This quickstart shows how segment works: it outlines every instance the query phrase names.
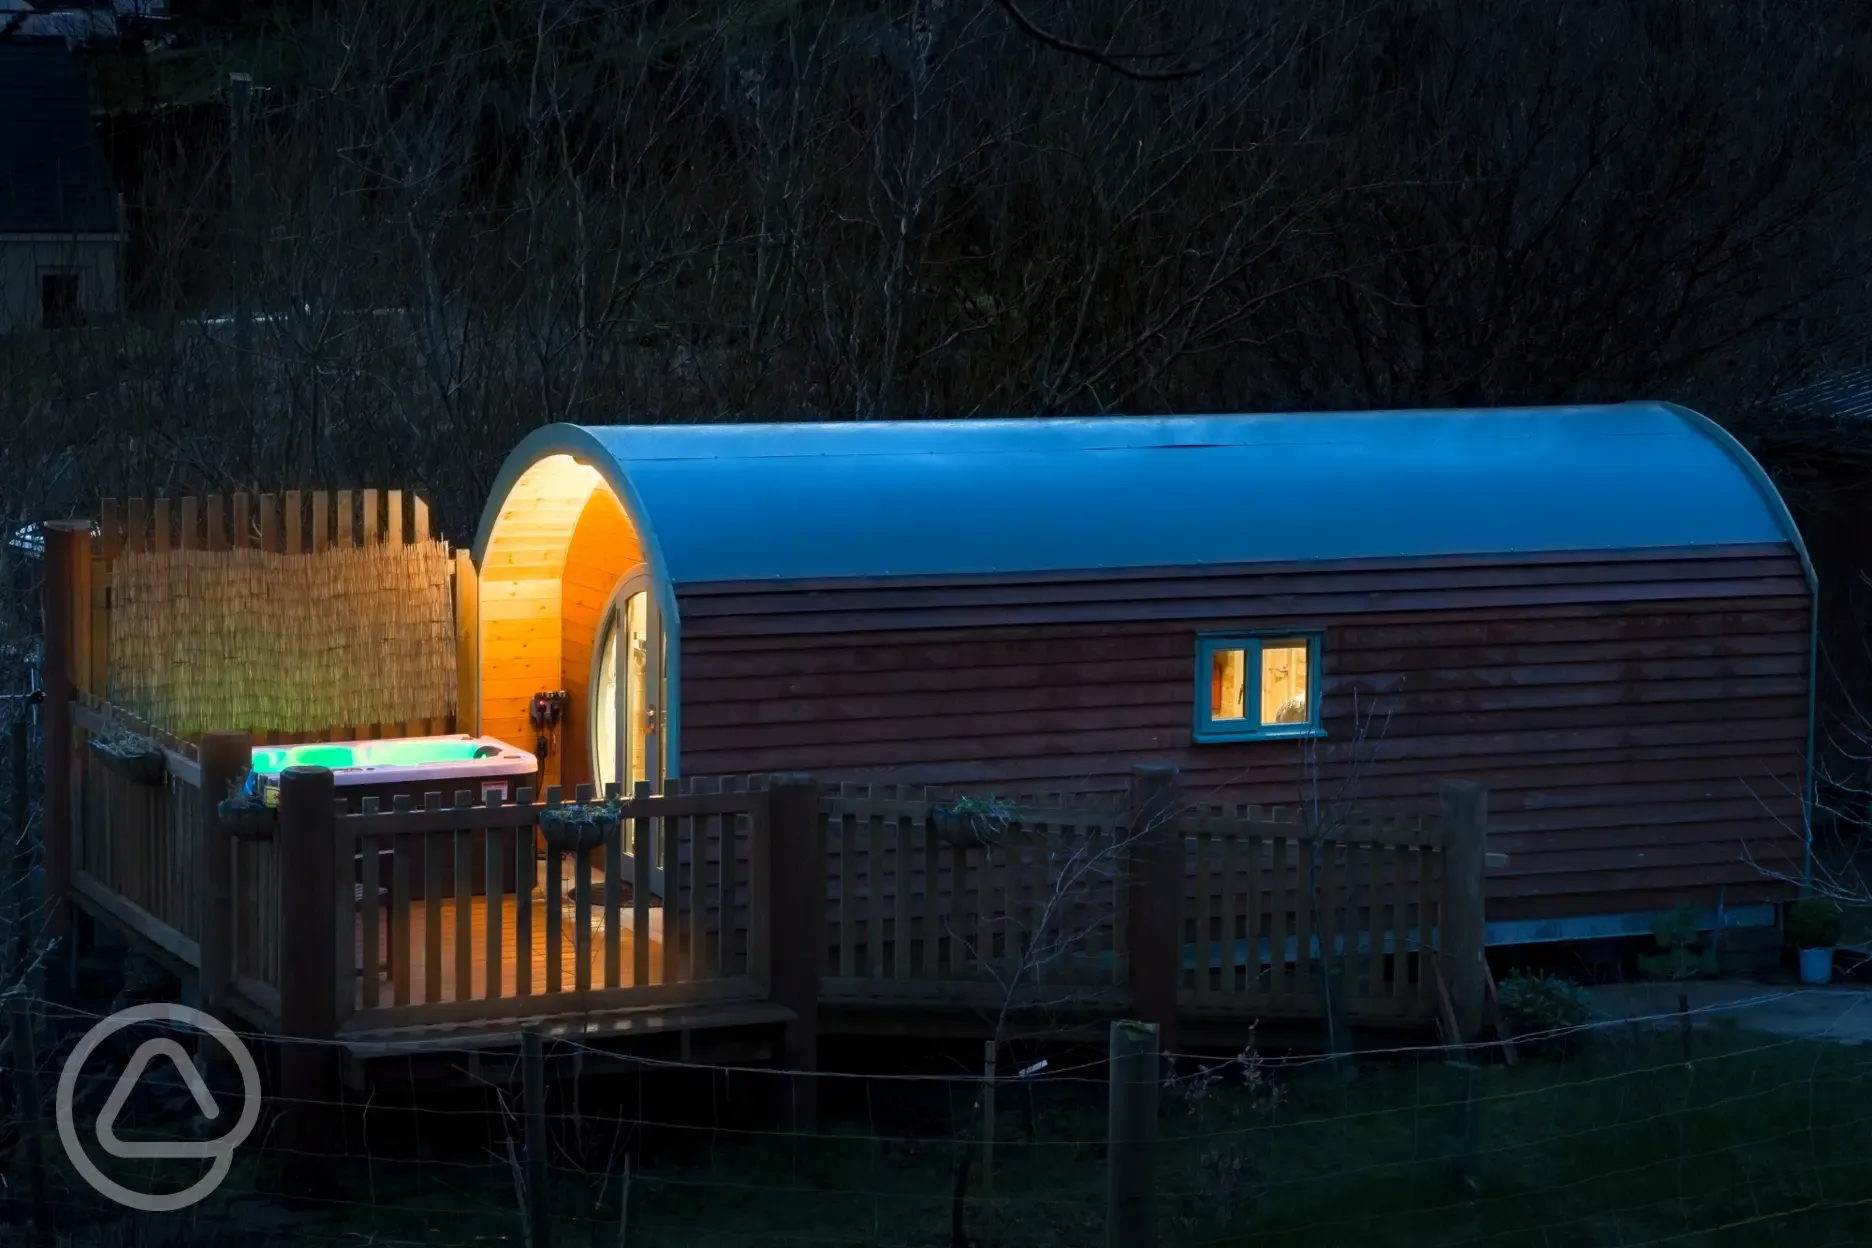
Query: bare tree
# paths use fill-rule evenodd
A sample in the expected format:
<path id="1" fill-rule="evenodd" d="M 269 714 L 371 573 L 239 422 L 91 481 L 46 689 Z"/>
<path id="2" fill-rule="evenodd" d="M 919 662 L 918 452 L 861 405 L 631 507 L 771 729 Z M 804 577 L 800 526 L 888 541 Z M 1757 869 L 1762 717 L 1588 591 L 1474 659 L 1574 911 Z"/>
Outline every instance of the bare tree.
<path id="1" fill-rule="evenodd" d="M 1857 101 L 1872 47 L 1867 13 L 1831 4 L 1599 0 L 1557 9 L 1450 0 L 1372 10 L 1322 85 L 1334 102 L 1329 138 L 1312 151 L 1307 180 L 1356 188 L 1323 208 L 1316 241 L 1338 258 L 1331 274 L 1273 302 L 1257 324 L 1270 386 L 1283 400 L 1354 406 L 1598 400 L 1669 394 L 1736 415 L 1816 359 L 1841 350 L 1862 301 L 1872 235 L 1854 204 L 1870 157 Z"/>
<path id="2" fill-rule="evenodd" d="M 1845 324 L 1862 324 L 1870 232 L 1850 195 L 1864 169 L 1865 15 L 1805 0 L 1791 6 L 1607 1 L 1547 14 L 1475 0 L 1351 9 L 1290 1 L 1264 6 L 1016 5 L 1032 27 L 1146 73 L 1127 75 L 1031 36 L 999 5 L 916 0 L 879 12 L 697 0 L 685 5 L 340 0 L 309 21 L 279 9 L 260 30 L 252 108 L 235 130 L 229 100 L 149 125 L 131 212 L 137 242 L 129 321 L 0 344 L 0 417 L 20 433 L 0 453 L 0 511 L 15 516 L 71 511 L 108 492 L 408 481 L 428 490 L 446 527 L 467 530 L 500 458 L 538 422 L 1149 410 L 1529 400 L 1748 392 L 1828 358 Z"/>

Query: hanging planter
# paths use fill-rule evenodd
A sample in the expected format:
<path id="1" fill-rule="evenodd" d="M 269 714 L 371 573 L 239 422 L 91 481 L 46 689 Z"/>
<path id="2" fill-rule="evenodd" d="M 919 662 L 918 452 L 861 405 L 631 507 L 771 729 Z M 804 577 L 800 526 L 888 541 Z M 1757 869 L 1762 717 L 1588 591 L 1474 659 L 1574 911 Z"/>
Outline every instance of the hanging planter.
<path id="1" fill-rule="evenodd" d="M 549 850 L 557 852 L 585 852 L 602 846 L 620 823 L 620 812 L 616 805 L 609 803 L 589 803 L 546 808 L 540 815 L 540 828 Z"/>
<path id="2" fill-rule="evenodd" d="M 89 738 L 89 746 L 94 756 L 105 766 L 123 776 L 132 784 L 148 787 L 157 787 L 163 784 L 167 775 L 167 763 L 162 749 L 150 738 L 118 728 L 106 736 Z"/>
<path id="3" fill-rule="evenodd" d="M 217 813 L 222 826 L 237 839 L 248 841 L 268 841 L 273 839 L 278 825 L 278 807 L 267 804 L 263 798 L 247 794 L 241 794 L 222 800 L 217 807 Z"/>
<path id="4" fill-rule="evenodd" d="M 270 841 L 277 831 L 279 790 L 277 778 L 259 775 L 249 771 L 224 799 L 217 804 L 217 815 L 223 827 L 237 839 L 248 841 Z"/>
<path id="5" fill-rule="evenodd" d="M 937 839 L 963 847 L 991 847 L 1001 842 L 1013 820 L 1013 807 L 999 801 L 964 797 L 947 807 L 934 807 L 929 814 L 929 829 Z"/>

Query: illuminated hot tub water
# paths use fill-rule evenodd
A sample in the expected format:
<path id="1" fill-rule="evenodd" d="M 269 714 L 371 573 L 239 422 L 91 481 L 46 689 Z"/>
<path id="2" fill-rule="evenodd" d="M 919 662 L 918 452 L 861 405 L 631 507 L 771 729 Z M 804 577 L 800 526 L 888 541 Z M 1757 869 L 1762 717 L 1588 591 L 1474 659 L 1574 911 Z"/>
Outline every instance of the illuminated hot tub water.
<path id="1" fill-rule="evenodd" d="M 256 746 L 252 752 L 252 771 L 256 776 L 273 777 L 291 766 L 319 766 L 331 769 L 338 787 L 521 776 L 537 771 L 538 761 L 533 754 L 492 738 L 463 735 L 457 735 L 344 742 L 318 742 L 284 746 Z"/>

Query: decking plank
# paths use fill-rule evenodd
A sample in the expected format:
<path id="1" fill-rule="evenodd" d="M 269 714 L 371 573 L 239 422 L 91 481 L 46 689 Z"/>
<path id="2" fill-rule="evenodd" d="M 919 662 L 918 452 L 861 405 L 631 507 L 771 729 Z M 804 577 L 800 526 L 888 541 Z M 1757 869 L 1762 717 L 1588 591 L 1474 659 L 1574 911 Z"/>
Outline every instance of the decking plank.
<path id="1" fill-rule="evenodd" d="M 441 975 L 435 1001 L 457 1001 L 457 967 L 465 961 L 469 968 L 470 1000 L 486 997 L 489 933 L 487 897 L 472 897 L 466 936 L 468 950 L 458 950 L 457 902 L 451 897 L 434 904 L 440 956 L 434 960 Z M 425 967 L 431 960 L 420 956 L 406 959 L 411 979 L 407 994 L 395 993 L 387 968 L 399 964 L 390 955 L 391 923 L 380 923 L 380 1000 L 430 1001 Z M 516 983 L 516 902 L 512 894 L 501 897 L 494 935 L 500 949 L 502 984 Z M 556 961 L 560 979 L 559 992 L 576 992 L 578 955 L 575 907 L 557 924 L 560 948 Z M 409 903 L 406 939 L 413 950 L 426 950 L 431 930 L 431 902 L 415 899 Z M 635 986 L 631 953 L 635 946 L 631 910 L 620 912 L 621 986 Z M 548 951 L 545 940 L 533 940 L 530 962 L 532 994 L 548 993 Z M 661 909 L 651 909 L 648 927 L 651 952 L 649 984 L 662 983 Z M 547 932 L 545 898 L 530 897 L 529 915 L 533 934 Z M 602 949 L 605 914 L 593 907 L 592 916 L 594 939 L 587 948 Z M 361 912 L 354 920 L 354 948 L 364 949 L 364 922 Z M 356 990 L 357 1009 L 365 1008 L 362 980 Z"/>
<path id="2" fill-rule="evenodd" d="M 759 1026 L 780 1026 L 794 1021 L 794 1012 L 773 1002 L 747 1000 L 560 1013 L 469 1023 L 417 1025 L 353 1031 L 339 1037 L 354 1059 L 401 1057 L 431 1051 L 445 1052 L 518 1046 L 523 1029 L 537 1029 L 551 1039 L 592 1040 Z"/>

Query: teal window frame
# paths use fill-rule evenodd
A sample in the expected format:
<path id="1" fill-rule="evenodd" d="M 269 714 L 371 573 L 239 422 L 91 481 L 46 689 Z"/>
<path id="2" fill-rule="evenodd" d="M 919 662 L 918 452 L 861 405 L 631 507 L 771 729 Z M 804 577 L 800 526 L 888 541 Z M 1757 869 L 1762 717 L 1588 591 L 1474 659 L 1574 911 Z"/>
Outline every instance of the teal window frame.
<path id="1" fill-rule="evenodd" d="M 1320 725 L 1320 659 L 1322 634 L 1314 630 L 1270 630 L 1266 631 L 1199 634 L 1197 638 L 1194 689 L 1194 740 L 1198 743 L 1317 738 L 1326 735 Z M 1244 691 L 1245 706 L 1259 708 L 1260 700 L 1261 647 L 1270 642 L 1306 642 L 1307 646 L 1307 682 L 1308 720 L 1300 724 L 1261 725 L 1255 717 L 1238 721 L 1213 719 L 1210 705 L 1213 656 L 1217 651 L 1242 650 L 1247 652 Z"/>

